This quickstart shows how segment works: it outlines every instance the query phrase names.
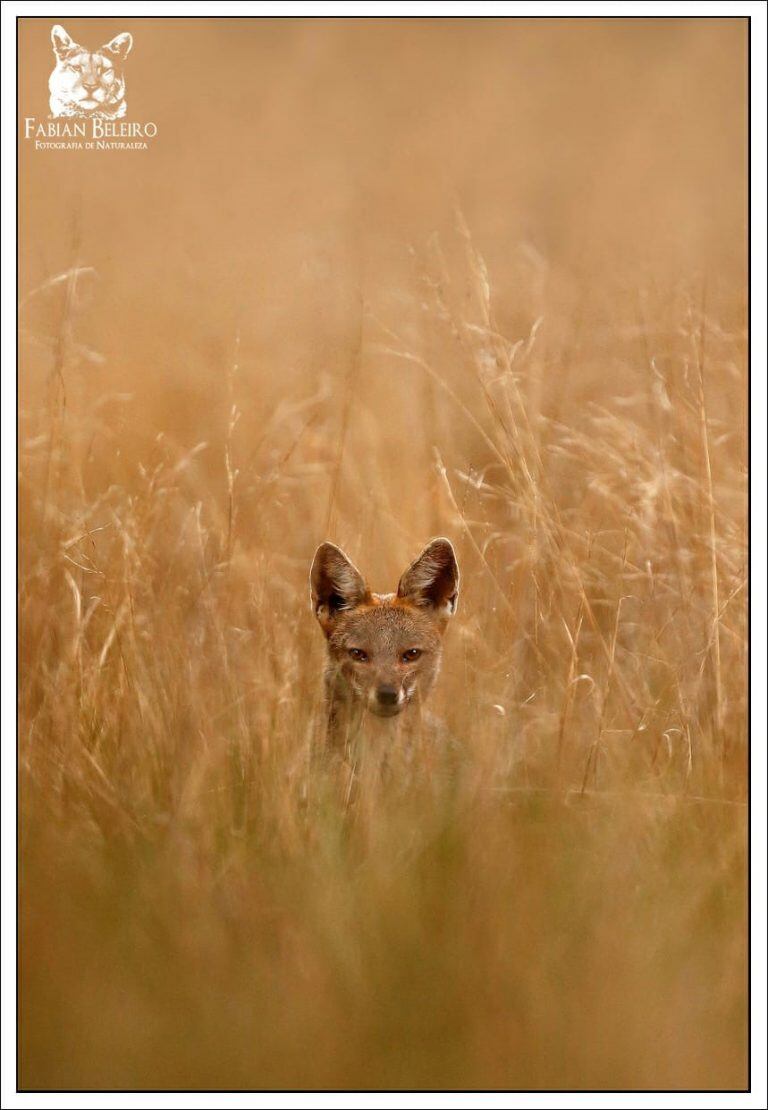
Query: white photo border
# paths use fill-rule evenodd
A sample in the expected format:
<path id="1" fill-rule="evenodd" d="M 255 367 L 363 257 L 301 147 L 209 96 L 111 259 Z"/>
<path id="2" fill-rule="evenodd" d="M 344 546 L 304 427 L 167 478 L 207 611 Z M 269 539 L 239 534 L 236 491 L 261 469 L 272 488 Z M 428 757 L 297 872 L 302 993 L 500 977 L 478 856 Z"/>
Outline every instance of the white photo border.
<path id="1" fill-rule="evenodd" d="M 314 1107 L 503 1107 L 597 1107 L 764 1108 L 768 1103 L 766 1072 L 766 982 L 768 975 L 766 960 L 766 799 L 768 719 L 766 715 L 766 628 L 768 548 L 766 522 L 768 487 L 766 472 L 768 346 L 766 342 L 766 200 L 766 5 L 762 2 L 577 2 L 418 2 L 355 2 L 203 2 L 173 3 L 67 3 L 61 16 L 52 15 L 50 3 L 8 2 L 2 6 L 2 237 L 2 371 L 0 375 L 0 490 L 2 508 L 1 583 L 2 763 L 0 832 L 2 837 L 1 992 L 2 1011 L 0 1104 L 3 1108 L 26 1107 Z M 751 115 L 750 229 L 751 329 L 750 341 L 751 635 L 751 1092 L 500 1093 L 214 1092 L 105 1093 L 73 1092 L 17 1093 L 16 1088 L 16 678 L 16 336 L 17 128 L 19 116 L 16 100 L 17 18 L 65 19 L 72 16 L 101 18 L 292 17 L 621 17 L 750 18 L 750 71 Z"/>

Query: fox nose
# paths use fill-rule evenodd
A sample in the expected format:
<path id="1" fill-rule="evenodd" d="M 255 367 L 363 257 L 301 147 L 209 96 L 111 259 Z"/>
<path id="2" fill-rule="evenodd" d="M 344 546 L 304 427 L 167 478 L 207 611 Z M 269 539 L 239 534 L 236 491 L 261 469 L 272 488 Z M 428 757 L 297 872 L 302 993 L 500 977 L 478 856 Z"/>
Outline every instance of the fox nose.
<path id="1" fill-rule="evenodd" d="M 377 692 L 377 700 L 381 706 L 392 707 L 398 704 L 399 696 L 398 689 L 394 686 L 385 684 L 378 687 Z"/>

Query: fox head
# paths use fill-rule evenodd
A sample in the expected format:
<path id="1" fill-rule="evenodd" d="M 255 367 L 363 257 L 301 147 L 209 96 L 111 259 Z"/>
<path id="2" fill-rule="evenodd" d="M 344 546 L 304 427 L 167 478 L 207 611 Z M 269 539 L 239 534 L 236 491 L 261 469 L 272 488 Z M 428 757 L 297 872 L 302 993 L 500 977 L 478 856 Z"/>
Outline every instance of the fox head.
<path id="1" fill-rule="evenodd" d="M 357 700 L 372 713 L 381 717 L 396 716 L 427 693 L 438 674 L 444 630 L 456 609 L 459 586 L 459 571 L 453 547 L 446 538 L 433 539 L 403 574 L 395 594 L 373 594 L 357 568 L 340 548 L 326 541 L 316 551 L 310 574 L 312 608 L 327 639 L 330 668 L 328 675 L 338 693 Z"/>

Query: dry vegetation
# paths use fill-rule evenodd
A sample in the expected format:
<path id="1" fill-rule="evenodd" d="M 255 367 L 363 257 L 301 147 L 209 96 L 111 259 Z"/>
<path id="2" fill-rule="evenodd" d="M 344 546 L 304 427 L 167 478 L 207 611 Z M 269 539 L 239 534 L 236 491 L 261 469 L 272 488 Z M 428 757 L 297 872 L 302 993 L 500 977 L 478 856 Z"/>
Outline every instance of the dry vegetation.
<path id="1" fill-rule="evenodd" d="M 438 23 L 131 22 L 130 115 L 158 120 L 161 136 L 146 154 L 21 154 L 20 649 L 21 1086 L 28 1087 L 742 1087 L 746 1081 L 746 913 L 744 24 L 737 21 Z M 441 532 L 455 539 L 465 583 L 434 705 L 461 744 L 459 756 L 429 751 L 420 773 L 365 781 L 343 797 L 316 743 L 322 642 L 308 610 L 307 569 L 316 543 L 335 538 L 386 589 L 427 538 Z M 48 23 L 21 21 L 21 105 L 44 116 Z M 70 32 L 92 43 L 127 28 L 103 21 L 71 20 Z"/>

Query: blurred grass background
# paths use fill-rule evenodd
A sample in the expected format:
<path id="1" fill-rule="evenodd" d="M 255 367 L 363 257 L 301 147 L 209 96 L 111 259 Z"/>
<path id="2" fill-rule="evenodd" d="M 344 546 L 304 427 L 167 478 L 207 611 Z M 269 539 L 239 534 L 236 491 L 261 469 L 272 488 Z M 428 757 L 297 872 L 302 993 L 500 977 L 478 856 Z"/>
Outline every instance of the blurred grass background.
<path id="1" fill-rule="evenodd" d="M 158 123 L 148 152 L 39 152 L 20 139 L 20 1083 L 22 1087 L 742 1088 L 746 1083 L 746 695 L 745 684 L 746 20 L 356 20 L 67 19 L 66 30 L 90 48 L 128 29 L 127 118 Z M 321 636 L 308 611 L 307 571 L 315 546 L 327 537 L 342 545 L 383 590 L 434 533 L 454 538 L 464 576 L 435 705 L 462 746 L 459 760 L 435 750 L 417 775 L 365 780 L 346 798 L 313 743 L 320 710 Z M 19 115 L 45 119 L 51 62 L 48 19 L 19 20 Z"/>

